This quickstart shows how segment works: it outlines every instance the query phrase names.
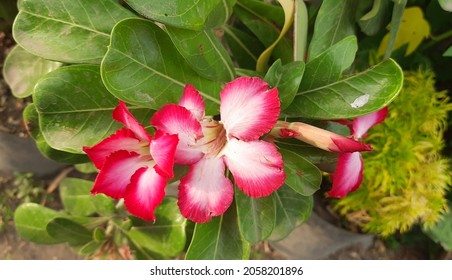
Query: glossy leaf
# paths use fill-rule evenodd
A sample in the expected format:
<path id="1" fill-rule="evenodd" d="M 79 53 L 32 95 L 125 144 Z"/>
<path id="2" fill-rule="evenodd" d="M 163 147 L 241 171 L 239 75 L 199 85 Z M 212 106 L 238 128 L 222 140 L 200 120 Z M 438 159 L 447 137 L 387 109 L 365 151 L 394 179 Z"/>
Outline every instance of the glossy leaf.
<path id="1" fill-rule="evenodd" d="M 239 228 L 243 238 L 252 244 L 265 240 L 272 233 L 275 223 L 275 208 L 273 200 L 271 196 L 260 198 L 253 198 L 246 195 L 243 192 L 236 188 L 235 195 L 237 209 Z"/>
<path id="2" fill-rule="evenodd" d="M 112 112 L 118 104 L 118 100 L 107 91 L 102 83 L 98 66 L 84 65 L 78 65 L 60 68 L 48 74 L 37 83 L 33 96 L 39 116 L 40 128 L 47 143 L 54 149 L 75 153 L 82 153 L 82 147 L 94 145 L 110 135 L 123 126 L 112 119 Z M 153 111 L 147 109 L 129 106 L 133 115 L 139 120 L 147 123 Z"/>
<path id="3" fill-rule="evenodd" d="M 133 13 L 119 5 L 117 1 L 109 0 L 99 0 L 95 1 L 87 0 L 74 1 L 58 0 L 21 0 L 19 4 L 19 12 L 13 28 L 13 34 L 16 41 L 29 52 L 46 59 L 72 63 L 99 63 L 107 50 L 110 32 L 115 23 L 125 18 L 135 17 Z"/>
<path id="4" fill-rule="evenodd" d="M 24 98 L 32 94 L 35 85 L 39 79 L 47 73 L 52 71 L 62 65 L 61 63 L 47 60 L 30 53 L 18 45 L 17 45 L 10 52 L 4 62 L 3 71 L 3 77 L 8 84 L 14 96 L 18 98 Z"/>
<path id="5" fill-rule="evenodd" d="M 276 209 L 276 225 L 269 239 L 273 241 L 281 240 L 286 237 L 298 226 L 306 221 L 311 215 L 313 207 L 313 196 L 303 196 L 297 193 L 289 187 L 284 185 L 275 192 L 272 195 L 275 201 Z"/>
<path id="6" fill-rule="evenodd" d="M 186 235 L 185 231 L 186 223 L 186 219 L 181 215 L 177 205 L 176 199 L 172 198 L 166 198 L 160 206 L 155 210 L 156 222 L 146 222 L 142 220 L 133 218 L 133 227 L 127 232 L 127 236 L 136 244 L 145 249 L 165 256 L 175 256 L 181 253 L 185 246 L 186 242 Z"/>
<path id="7" fill-rule="evenodd" d="M 313 59 L 333 45 L 346 37 L 354 34 L 354 27 L 356 0 L 345 0 L 341 1 L 333 0 L 324 0 L 316 18 L 313 36 L 309 47 L 308 56 L 309 60 Z"/>
<path id="8" fill-rule="evenodd" d="M 279 151 L 283 157 L 284 165 L 284 170 L 287 176 L 285 184 L 301 195 L 308 196 L 313 195 L 316 191 L 320 189 L 320 185 L 322 180 L 322 175 L 319 169 L 311 163 L 298 154 L 288 150 L 280 149 Z"/>
<path id="9" fill-rule="evenodd" d="M 40 130 L 39 123 L 39 116 L 34 103 L 31 103 L 24 109 L 23 114 L 23 118 L 29 133 L 35 141 L 38 149 L 44 156 L 48 158 L 59 162 L 71 164 L 80 163 L 88 161 L 89 159 L 86 155 L 70 153 L 53 149 L 46 141 Z"/>
<path id="10" fill-rule="evenodd" d="M 299 90 L 301 92 L 320 87 L 338 81 L 343 71 L 349 67 L 350 67 L 354 60 L 358 47 L 357 41 L 355 36 L 349 36 L 335 44 L 306 64 L 306 68 Z"/>
<path id="11" fill-rule="evenodd" d="M 196 87 L 205 100 L 208 114 L 212 114 L 218 111 L 220 85 L 216 82 L 202 78 L 187 64 L 174 46 L 167 34 L 156 25 L 148 21 L 136 19 L 129 19 L 121 22 L 114 27 L 112 34 L 111 45 L 101 65 L 102 78 L 107 89 L 118 98 L 139 106 L 146 106 L 154 109 L 158 109 L 165 104 L 176 103 L 182 95 L 185 84 L 189 83 Z"/>
<path id="12" fill-rule="evenodd" d="M 283 110 L 291 104 L 297 92 L 303 77 L 303 74 L 305 70 L 305 65 L 303 62 L 299 61 L 292 62 L 283 66 L 280 60 L 276 60 L 273 64 L 269 69 L 266 74 L 264 79 L 268 82 L 271 87 L 278 87 L 278 94 L 281 104 L 281 110 Z"/>
<path id="13" fill-rule="evenodd" d="M 19 206 L 16 210 L 14 216 L 14 221 L 16 230 L 21 237 L 26 240 L 40 244 L 49 244 L 60 243 L 61 241 L 57 240 L 47 233 L 46 227 L 49 222 L 55 218 L 62 215 L 58 212 L 35 203 L 24 203 Z"/>
<path id="14" fill-rule="evenodd" d="M 231 206 L 227 212 L 223 215 L 218 217 L 214 217 L 210 222 L 201 224 L 196 224 L 192 240 L 186 255 L 186 259 L 191 260 L 221 260 L 246 259 L 249 257 L 250 247 L 248 243 L 242 238 L 238 224 L 237 214 L 234 206 Z"/>
<path id="15" fill-rule="evenodd" d="M 79 246 L 89 242 L 92 240 L 92 233 L 87 229 L 78 223 L 68 219 L 60 217 L 58 217 L 51 220 L 47 225 L 46 229 L 49 235 L 60 242 L 68 242 L 72 246 Z"/>
<path id="16" fill-rule="evenodd" d="M 209 15 L 207 19 L 205 24 L 206 28 L 212 28 L 219 27 L 223 26 L 232 14 L 234 5 L 236 4 L 237 0 L 221 0 Z"/>
<path id="17" fill-rule="evenodd" d="M 265 49 L 262 43 L 256 38 L 241 30 L 235 28 L 231 26 L 224 26 L 225 36 L 227 43 L 234 58 L 236 62 L 240 67 L 250 69 L 255 69 L 257 59 L 262 51 Z"/>
<path id="18" fill-rule="evenodd" d="M 150 19 L 169 25 L 181 28 L 196 30 L 201 30 L 204 26 L 205 22 L 209 15 L 221 0 L 211 0 L 207 1 L 203 0 L 155 0 L 151 1 L 145 0 L 125 0 L 132 8 L 140 14 Z"/>
<path id="19" fill-rule="evenodd" d="M 424 229 L 425 233 L 436 242 L 437 242 L 446 250 L 452 250 L 452 213 L 449 209 L 449 212 L 445 213 L 435 225 L 430 228 Z M 452 205 L 449 205 L 450 210 Z"/>
<path id="20" fill-rule="evenodd" d="M 233 80 L 235 75 L 232 61 L 228 53 L 215 34 L 213 30 L 192 31 L 169 26 L 166 26 L 166 30 L 175 46 L 192 68 L 200 75 L 206 78 L 217 81 L 226 82 Z"/>
<path id="21" fill-rule="evenodd" d="M 307 118 L 326 120 L 331 119 L 338 119 L 351 118 L 376 111 L 388 105 L 397 95 L 401 89 L 403 81 L 403 72 L 396 62 L 390 59 L 383 62 L 365 71 L 328 85 L 304 91 L 298 93 L 293 102 L 284 112 L 291 116 L 301 116 Z"/>

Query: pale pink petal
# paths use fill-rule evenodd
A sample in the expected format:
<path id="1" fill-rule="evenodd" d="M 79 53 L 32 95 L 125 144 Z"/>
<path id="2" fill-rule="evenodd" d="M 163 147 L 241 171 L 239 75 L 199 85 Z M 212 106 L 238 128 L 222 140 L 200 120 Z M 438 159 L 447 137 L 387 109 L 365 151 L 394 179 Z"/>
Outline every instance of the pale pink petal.
<path id="1" fill-rule="evenodd" d="M 226 85 L 220 94 L 221 101 L 220 110 L 221 120 L 228 135 L 245 141 L 256 140 L 263 135 L 271 130 L 276 123 L 280 112 L 280 102 L 278 96 L 278 92 L 276 88 L 268 89 L 268 84 L 260 78 L 254 77 L 242 77 L 234 80 Z"/>
<path id="2" fill-rule="evenodd" d="M 132 176 L 130 185 L 127 188 L 124 197 L 124 202 L 127 210 L 133 215 L 148 221 L 155 220 L 154 210 L 162 203 L 165 195 L 166 178 L 161 176 L 151 167 L 142 167 Z"/>
<path id="3" fill-rule="evenodd" d="M 162 176 L 169 178 L 175 177 L 173 170 L 176 148 L 178 143 L 178 139 L 177 135 L 171 134 L 162 133 L 157 131 L 154 138 L 151 142 L 150 147 L 150 152 L 152 157 L 156 163 L 154 167 L 157 172 Z"/>
<path id="4" fill-rule="evenodd" d="M 235 139 L 231 139 L 226 146 L 225 155 L 225 161 L 227 166 L 233 175 L 236 185 L 246 194 L 255 198 L 269 195 L 276 190 L 284 183 L 286 176 L 283 169 L 284 165 L 281 155 L 274 144 L 258 140 L 256 141 L 246 142 Z"/>
<path id="5" fill-rule="evenodd" d="M 200 120 L 204 117 L 205 111 L 205 105 L 204 101 L 198 91 L 191 85 L 187 84 L 184 89 L 183 95 L 181 99 L 179 100 L 178 105 L 184 107 L 190 111 L 195 117 L 198 121 L 202 121 Z"/>
<path id="6" fill-rule="evenodd" d="M 364 137 L 368 130 L 369 129 L 375 125 L 380 123 L 384 121 L 387 115 L 388 111 L 388 107 L 384 107 L 384 108 L 378 111 L 362 116 L 358 117 L 353 120 L 353 124 L 352 128 L 353 136 L 357 139 Z"/>
<path id="7" fill-rule="evenodd" d="M 132 131 L 139 139 L 146 141 L 150 141 L 151 139 L 150 135 L 148 134 L 144 128 L 135 118 L 129 111 L 125 103 L 121 101 L 119 101 L 119 105 L 117 106 L 113 112 L 113 118 L 124 125 L 126 127 Z"/>
<path id="8" fill-rule="evenodd" d="M 101 169 L 104 164 L 107 157 L 114 152 L 120 150 L 126 150 L 126 151 L 139 153 L 139 151 L 142 147 L 139 140 L 135 136 L 133 132 L 125 128 L 124 128 L 117 131 L 108 138 L 105 139 L 101 142 L 91 147 L 83 147 L 83 151 L 87 154 L 94 164 L 96 168 Z"/>
<path id="9" fill-rule="evenodd" d="M 176 150 L 175 163 L 180 164 L 192 164 L 198 161 L 203 155 L 202 151 L 197 150 L 197 142 L 203 135 L 201 126 L 199 122 L 189 110 L 181 106 L 171 104 L 163 106 L 159 111 L 157 111 L 154 115 L 151 120 L 152 125 L 163 132 L 170 134 L 178 134 L 179 142 Z"/>
<path id="10" fill-rule="evenodd" d="M 349 192 L 355 191 L 360 185 L 362 181 L 363 175 L 363 163 L 361 153 L 357 152 L 352 153 L 346 153 L 342 154 L 338 157 L 338 161 L 335 173 L 332 176 L 332 188 L 327 195 L 338 198 L 342 198 L 346 196 Z"/>
<path id="11" fill-rule="evenodd" d="M 107 158 L 94 183 L 91 193 L 94 194 L 102 193 L 115 199 L 119 199 L 123 197 L 127 186 L 130 182 L 132 175 L 140 168 L 146 166 L 146 161 L 136 153 L 123 150 L 121 150 L 112 154 Z"/>
<path id="12" fill-rule="evenodd" d="M 233 187 L 231 182 L 225 175 L 225 166 L 222 158 L 204 158 L 190 166 L 190 171 L 181 180 L 179 187 L 178 205 L 183 216 L 197 223 L 204 223 L 210 221 L 212 217 L 222 215 L 228 209 L 232 202 L 233 198 Z"/>

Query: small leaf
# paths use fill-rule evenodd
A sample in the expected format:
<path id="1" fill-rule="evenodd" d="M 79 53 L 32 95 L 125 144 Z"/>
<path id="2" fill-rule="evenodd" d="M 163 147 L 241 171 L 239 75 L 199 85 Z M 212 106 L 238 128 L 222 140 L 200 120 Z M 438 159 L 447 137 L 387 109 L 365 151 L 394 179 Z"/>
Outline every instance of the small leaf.
<path id="1" fill-rule="evenodd" d="M 43 59 L 28 52 L 17 44 L 10 52 L 4 62 L 3 75 L 11 90 L 14 96 L 18 98 L 24 98 L 32 94 L 35 85 L 39 79 L 47 73 L 52 71 L 62 65 L 61 63 Z"/>
<path id="2" fill-rule="evenodd" d="M 74 215 L 79 216 L 88 216 L 96 212 L 95 208 L 92 201 L 93 197 L 90 192 L 94 182 L 76 178 L 66 178 L 61 181 L 59 188 L 60 190 L 60 197 L 64 207 L 66 211 Z"/>
<path id="3" fill-rule="evenodd" d="M 348 36 L 332 46 L 307 63 L 306 68 L 299 90 L 300 92 L 323 86 L 338 81 L 343 71 L 349 67 L 350 67 L 354 60 L 358 47 L 356 36 Z"/>
<path id="4" fill-rule="evenodd" d="M 187 64 L 174 46 L 167 34 L 155 24 L 148 21 L 137 19 L 128 19 L 117 24 L 112 32 L 111 45 L 101 65 L 102 78 L 107 89 L 118 98 L 139 106 L 146 106 L 157 110 L 162 106 L 169 103 L 177 103 L 181 96 L 184 88 L 187 83 L 196 87 L 204 98 L 206 105 L 207 114 L 212 114 L 218 111 L 220 84 L 201 77 Z"/>
<path id="5" fill-rule="evenodd" d="M 50 221 L 47 225 L 46 229 L 49 235 L 60 242 L 68 242 L 70 246 L 79 246 L 89 242 L 92 240 L 92 233 L 87 229 L 78 223 L 68 219 L 59 217 L 56 217 Z"/>
<path id="6" fill-rule="evenodd" d="M 276 225 L 269 239 L 273 241 L 281 240 L 286 237 L 298 226 L 306 221 L 311 215 L 313 207 L 313 196 L 303 196 L 297 193 L 289 187 L 284 185 L 272 194 L 276 204 Z"/>
<path id="7" fill-rule="evenodd" d="M 310 162 L 305 159 L 296 153 L 288 150 L 280 149 L 280 153 L 282 154 L 284 163 L 284 170 L 287 176 L 285 184 L 301 195 L 308 196 L 313 195 L 316 191 L 320 189 L 320 185 L 322 180 L 322 175 L 319 169 Z"/>
<path id="8" fill-rule="evenodd" d="M 44 138 L 52 148 L 68 152 L 83 154 L 82 147 L 94 145 L 107 137 L 122 126 L 112 119 L 112 112 L 119 102 L 106 89 L 103 84 L 99 72 L 99 67 L 94 65 L 75 65 L 60 68 L 47 74 L 36 86 L 33 97 L 39 116 L 40 127 Z M 148 122 L 152 112 L 148 109 L 129 106 L 133 115 L 140 121 Z"/>
<path id="9" fill-rule="evenodd" d="M 326 120 L 350 118 L 370 113 L 378 110 L 388 105 L 397 95 L 401 89 L 403 81 L 403 73 L 401 69 L 395 61 L 389 59 L 365 71 L 328 85 L 304 91 L 298 93 L 291 105 L 285 111 L 288 115 L 316 119 Z"/>
<path id="10" fill-rule="evenodd" d="M 99 227 L 97 228 L 95 228 L 93 232 L 93 239 L 98 242 L 101 242 L 105 240 L 106 238 L 106 234 L 104 229 Z"/>
<path id="11" fill-rule="evenodd" d="M 151 1 L 145 0 L 125 0 L 132 8 L 140 14 L 150 19 L 169 25 L 181 28 L 196 30 L 201 30 L 204 26 L 206 20 L 211 12 L 218 4 L 221 0 L 211 0 L 207 1 L 203 0 L 173 0 L 169 1 L 165 0 L 155 0 Z"/>
<path id="12" fill-rule="evenodd" d="M 388 7 L 390 3 L 390 0 L 375 0 L 369 2 L 374 2 L 371 10 L 359 19 L 358 23 L 361 29 L 366 35 L 371 36 L 376 35 L 379 31 L 383 29 L 386 24 L 388 20 L 389 15 L 389 11 Z M 360 1 L 359 5 L 360 3 L 364 1 Z"/>
<path id="13" fill-rule="evenodd" d="M 283 66 L 281 60 L 277 60 L 270 68 L 264 78 L 270 85 L 272 87 L 277 87 L 280 100 L 281 104 L 281 110 L 283 110 L 291 104 L 297 92 L 303 77 L 303 74 L 305 70 L 305 64 L 300 61 L 295 61 L 290 63 Z"/>
<path id="14" fill-rule="evenodd" d="M 350 35 L 354 35 L 354 27 L 356 0 L 345 0 L 341 1 L 333 0 L 324 0 L 316 18 L 313 36 L 309 48 L 308 54 L 309 60 L 313 59 L 333 45 Z"/>
<path id="15" fill-rule="evenodd" d="M 231 81 L 235 76 L 233 65 L 232 61 L 228 53 L 212 30 L 192 31 L 169 26 L 166 26 L 166 30 L 175 46 L 192 68 L 200 75 L 206 78 L 217 81 L 226 82 Z"/>
<path id="16" fill-rule="evenodd" d="M 16 41 L 29 52 L 46 59 L 72 63 L 99 63 L 107 50 L 110 32 L 115 23 L 125 18 L 134 17 L 134 14 L 118 4 L 117 1 L 107 0 L 87 1 L 89 0 L 76 1 L 54 0 L 21 0 L 19 4 L 19 13 L 16 18 L 13 29 L 13 34 Z"/>
<path id="17" fill-rule="evenodd" d="M 92 240 L 84 245 L 79 251 L 79 254 L 84 255 L 91 255 L 95 253 L 101 248 L 102 244 L 102 243 Z"/>
<path id="18" fill-rule="evenodd" d="M 144 249 L 164 256 L 175 256 L 181 253 L 185 246 L 186 242 L 186 235 L 185 230 L 186 224 L 186 220 L 180 213 L 176 199 L 172 198 L 165 198 L 164 202 L 155 210 L 156 222 L 147 222 L 133 218 L 133 227 L 127 232 L 127 236 L 132 240 L 136 246 L 139 246 Z"/>
<path id="19" fill-rule="evenodd" d="M 265 240 L 271 233 L 275 224 L 275 208 L 273 200 L 271 196 L 260 198 L 253 198 L 246 195 L 243 192 L 236 188 L 235 193 L 239 227 L 241 233 L 245 240 L 246 240 L 252 244 Z"/>
<path id="20" fill-rule="evenodd" d="M 46 228 L 48 223 L 55 218 L 56 218 L 62 215 L 56 211 L 34 203 L 26 203 L 20 205 L 16 210 L 14 216 L 14 220 L 16 229 L 19 235 L 26 240 L 40 244 L 48 244 L 61 243 L 62 241 L 54 238 L 48 234 Z"/>
<path id="21" fill-rule="evenodd" d="M 232 205 L 227 212 L 221 216 L 213 218 L 210 222 L 201 224 L 196 224 L 193 237 L 186 255 L 186 260 L 221 260 L 246 259 L 249 257 L 250 247 L 248 243 L 241 236 L 238 224 L 236 211 Z"/>

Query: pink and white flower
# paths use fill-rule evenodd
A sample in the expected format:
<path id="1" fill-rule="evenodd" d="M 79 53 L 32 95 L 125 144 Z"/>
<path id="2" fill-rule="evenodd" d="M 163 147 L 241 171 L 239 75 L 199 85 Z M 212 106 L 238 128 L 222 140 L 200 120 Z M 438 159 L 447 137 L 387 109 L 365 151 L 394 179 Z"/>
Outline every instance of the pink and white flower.
<path id="1" fill-rule="evenodd" d="M 339 198 L 344 198 L 349 192 L 353 192 L 360 187 L 363 177 L 363 160 L 360 151 L 352 152 L 343 153 L 338 157 L 338 161 L 335 173 L 332 174 L 332 188 L 328 193 L 329 196 Z M 388 112 L 387 106 L 385 108 L 367 115 L 361 116 L 354 119 L 352 124 L 350 127 L 353 139 L 360 139 L 365 136 L 368 130 L 375 125 L 384 121 Z"/>
<path id="2" fill-rule="evenodd" d="M 168 178 L 172 178 L 175 153 L 178 142 L 177 136 L 157 131 L 153 139 L 147 132 L 141 124 L 131 114 L 124 103 L 120 102 L 113 112 L 113 118 L 123 124 L 125 128 L 120 129 L 108 138 L 93 146 L 82 148 L 100 171 L 94 183 L 91 193 L 95 194 L 102 193 L 115 199 L 124 199 L 125 208 L 132 214 L 145 220 L 155 220 L 154 210 L 160 205 L 165 195 L 165 188 Z"/>
<path id="3" fill-rule="evenodd" d="M 227 84 L 220 94 L 220 122 L 205 114 L 205 104 L 198 91 L 191 85 L 186 86 L 182 97 L 178 105 L 172 104 L 166 105 L 153 116 L 150 123 L 161 131 L 170 134 L 177 134 L 179 138 L 175 158 L 175 163 L 189 165 L 191 170 L 180 180 L 178 204 L 183 215 L 188 218 L 198 223 L 208 222 L 212 217 L 221 215 L 228 209 L 232 202 L 234 189 L 233 184 L 226 174 L 231 171 L 236 186 L 249 196 L 256 198 L 270 195 L 284 183 L 286 176 L 283 169 L 284 166 L 281 155 L 274 144 L 259 139 L 265 134 L 269 132 L 276 123 L 280 112 L 280 105 L 277 88 L 269 89 L 268 84 L 259 78 L 241 77 Z"/>

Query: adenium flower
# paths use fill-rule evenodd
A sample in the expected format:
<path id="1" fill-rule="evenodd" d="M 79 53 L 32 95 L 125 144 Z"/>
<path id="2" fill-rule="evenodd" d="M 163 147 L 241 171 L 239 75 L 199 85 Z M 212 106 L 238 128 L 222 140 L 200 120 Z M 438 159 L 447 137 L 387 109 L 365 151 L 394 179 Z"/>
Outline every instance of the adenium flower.
<path id="1" fill-rule="evenodd" d="M 82 148 L 100 171 L 94 183 L 91 193 L 95 194 L 102 193 L 115 199 L 123 198 L 126 209 L 132 214 L 145 220 L 155 220 L 154 211 L 156 207 L 160 205 L 165 195 L 164 189 L 167 183 L 167 179 L 173 177 L 173 169 L 175 153 L 178 142 L 177 135 L 172 135 L 157 131 L 154 137 L 150 136 L 139 122 L 131 114 L 124 103 L 120 102 L 113 112 L 113 118 L 126 127 L 118 130 L 108 138 L 93 146 Z"/>
<path id="2" fill-rule="evenodd" d="M 269 132 L 276 123 L 280 112 L 280 105 L 277 88 L 269 89 L 268 84 L 259 78 L 241 77 L 227 84 L 220 93 L 220 111 L 221 121 L 205 115 L 205 104 L 199 92 L 191 85 L 186 86 L 178 105 L 172 104 L 163 106 L 151 119 L 151 124 L 161 131 L 170 134 L 178 134 L 179 140 L 174 161 L 179 164 L 190 165 L 190 171 L 180 180 L 178 199 L 178 204 L 182 214 L 187 218 L 198 223 L 208 222 L 212 217 L 222 215 L 232 203 L 234 188 L 227 175 L 226 167 L 232 173 L 236 186 L 249 196 L 256 198 L 270 195 L 284 183 L 286 176 L 283 170 L 283 165 L 282 157 L 274 144 L 261 140 L 260 137 Z"/>
<path id="3" fill-rule="evenodd" d="M 338 157 L 338 161 L 335 173 L 332 174 L 332 188 L 328 193 L 329 196 L 339 198 L 344 198 L 349 192 L 353 192 L 360 187 L 363 177 L 363 160 L 360 151 L 352 152 L 343 153 Z M 361 116 L 354 119 L 350 128 L 352 132 L 352 137 L 357 140 L 365 136 L 368 130 L 375 125 L 384 121 L 387 115 L 388 110 L 387 107 L 367 115 Z"/>

